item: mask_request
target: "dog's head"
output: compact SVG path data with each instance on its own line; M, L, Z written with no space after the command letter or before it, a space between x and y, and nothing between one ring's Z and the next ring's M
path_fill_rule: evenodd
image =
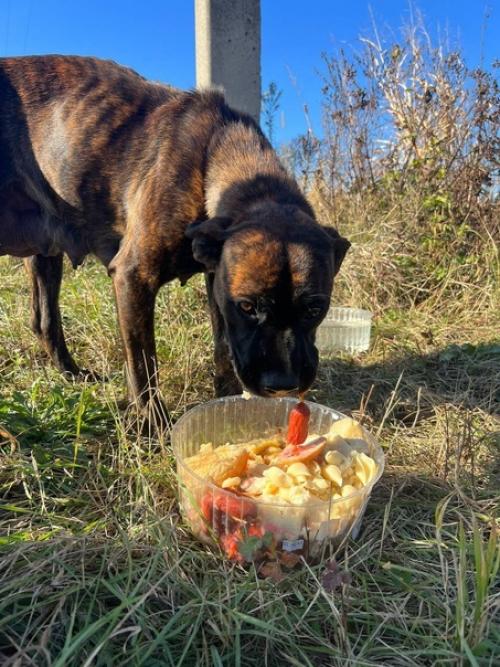
M328 311L334 279L350 244L333 229L321 226L298 207L265 203L236 225L228 218L215 218L190 225L187 234L192 240L193 256L210 272L214 272L214 298L224 320L224 335L230 351L236 373L245 388L259 396L276 396L303 392L309 388L315 378L318 362L318 353L314 343L316 329Z

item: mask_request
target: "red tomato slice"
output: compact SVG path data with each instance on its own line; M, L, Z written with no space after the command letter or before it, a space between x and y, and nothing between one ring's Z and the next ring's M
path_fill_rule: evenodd
M311 461L318 457L322 452L326 444L326 440L324 437L320 437L306 445L289 445L277 456L276 461L279 464L291 464L297 462L306 462Z

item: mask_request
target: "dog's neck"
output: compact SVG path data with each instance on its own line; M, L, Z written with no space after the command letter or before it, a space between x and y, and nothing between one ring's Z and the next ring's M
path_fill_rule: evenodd
M206 198L206 209L209 217L227 217L237 222L253 209L259 206L266 200L285 205L294 205L300 207L310 216L314 217L312 210L295 181L288 173L279 160L271 145L257 127L245 122L231 122L216 139L209 153L205 194Z

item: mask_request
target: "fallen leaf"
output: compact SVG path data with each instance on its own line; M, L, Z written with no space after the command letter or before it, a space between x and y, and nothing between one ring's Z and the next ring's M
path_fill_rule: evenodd
M285 567L289 569L293 568L300 562L301 558L298 554L291 553L287 552L282 552L280 555L280 563Z
M351 575L346 571L340 569L335 559L333 559L327 562L325 570L321 578L321 583L326 591L332 593L343 585L348 585L351 583L352 579Z
M280 563L275 561L271 561L269 562L263 563L259 569L259 573L264 577L269 578L273 580L278 583L284 579L284 575L281 568Z

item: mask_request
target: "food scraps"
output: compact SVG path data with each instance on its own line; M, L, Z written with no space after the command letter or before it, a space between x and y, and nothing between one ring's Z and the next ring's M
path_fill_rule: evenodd
M215 447L210 443L203 444L198 453L183 460L187 469L210 484L206 485L199 501L199 508L204 525L201 529L207 534L214 533L220 545L229 559L241 562L252 560L266 555L276 557L278 546L283 553L303 549L304 539L297 539L303 531L299 522L305 510L327 512L327 521L354 516L359 510L362 500L358 491L372 482L377 475L378 465L371 456L366 434L361 426L351 418L343 418L335 422L325 435L309 434L309 409L304 402L299 402L291 411L286 435L280 432L270 437L239 444L231 444Z

